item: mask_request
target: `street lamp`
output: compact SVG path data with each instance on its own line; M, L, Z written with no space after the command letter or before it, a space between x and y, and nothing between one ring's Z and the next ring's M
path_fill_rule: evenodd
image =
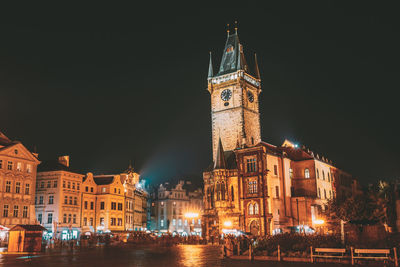
M222 224L226 227L231 227L232 226L232 222L230 221L226 221Z

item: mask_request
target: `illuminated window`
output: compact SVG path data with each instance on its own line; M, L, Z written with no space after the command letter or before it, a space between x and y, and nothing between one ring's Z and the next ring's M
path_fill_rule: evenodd
M11 191L11 181L6 181L6 186L5 191L6 193L10 193Z
M17 165L17 171L21 171L22 170L22 166L21 162L18 162Z
M14 205L14 209L13 214L14 217L18 217L19 210L19 206L18 205Z
M304 177L306 178L310 178L310 173L308 168L307 167L304 171Z
M164 225L164 220L162 218L160 221L160 226L163 227Z
M15 189L15 193L19 194L20 192L21 183L20 182L16 182Z
M3 217L8 217L8 213L9 205L4 205L3 208Z
M254 206L254 214L258 214L259 212L259 207L257 203L255 203Z
M249 194L253 194L257 193L258 190L257 185L257 181L255 180L251 181L248 181L248 192Z
M176 224L176 219L173 219L172 221L172 225L175 226Z
M178 219L178 226L182 226L182 220L180 219Z
M27 164L27 173L31 173L32 169L30 164Z
M27 218L28 216L28 206L24 206L23 209L23 218Z
M253 206L254 205L250 203L248 207L248 211L249 215L253 215L254 213Z
M25 194L28 195L29 195L30 189L30 184L26 183L28 184L25 184Z

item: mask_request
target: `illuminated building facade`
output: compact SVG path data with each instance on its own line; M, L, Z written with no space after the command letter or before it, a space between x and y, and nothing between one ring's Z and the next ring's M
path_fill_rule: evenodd
M56 160L43 162L39 165L36 184L36 188L35 205L37 222L43 226L48 230L49 235L59 239L67 240L72 239L77 239L81 232L81 188L83 175L76 171L70 168L69 161L69 156L61 156Z
M0 228L5 227L10 228L18 224L31 224L35 223L35 209L34 202L36 179L37 166L40 162L37 158L37 154L31 152L21 143L17 141L13 141L0 132Z
M298 226L315 227L321 220L321 213L328 199L348 191L353 192L357 187L356 181L349 175L335 167L332 162L303 147L299 147L287 140L280 146L271 145L261 140L259 105L259 95L261 91L261 80L256 56L254 69L250 70L245 58L243 49L236 30L234 34L228 34L219 70L215 76L210 55L208 78L208 90L211 96L212 144L213 152L213 164L203 173L204 187L204 227L206 236L216 236L222 233L250 232L255 235L265 235L283 232Z
M201 235L202 230L201 226L202 224L201 218L203 211L203 194L201 188L196 188L188 181L180 181L174 187L168 183L161 184L152 196L152 213L153 217L151 230L167 233L177 234L185 236L190 235Z

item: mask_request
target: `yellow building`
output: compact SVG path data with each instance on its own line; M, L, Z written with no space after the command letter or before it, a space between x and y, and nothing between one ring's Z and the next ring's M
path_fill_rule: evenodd
M93 174L88 172L84 178L83 178L81 194L82 201L81 208L81 223L82 233L88 235L96 232L96 226L97 210L101 207L97 203L97 185L94 181Z
M120 232L124 231L124 223L125 213L124 204L125 200L124 193L124 187L121 181L120 175L95 175L93 179L97 186L97 193L96 216L96 231L109 232L107 231L116 232Z
M36 188L35 205L37 222L43 226L48 230L49 235L55 238L65 240L74 239L78 239L81 232L81 200L82 180L84 176L77 171L70 168L69 161L69 156L61 156L56 160L44 161L39 165L37 179Z
M10 228L18 224L35 224L35 211L34 202L36 179L36 174L37 166L40 162L37 158L37 154L32 153L21 143L17 141L12 141L0 132L0 226L4 226Z

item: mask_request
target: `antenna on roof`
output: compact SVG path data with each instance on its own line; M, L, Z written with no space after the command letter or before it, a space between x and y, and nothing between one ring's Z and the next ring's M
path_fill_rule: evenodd
M237 34L238 31L237 20L235 22L235 33Z
M227 34L229 38L229 31L230 33L229 26L229 22L227 25Z

